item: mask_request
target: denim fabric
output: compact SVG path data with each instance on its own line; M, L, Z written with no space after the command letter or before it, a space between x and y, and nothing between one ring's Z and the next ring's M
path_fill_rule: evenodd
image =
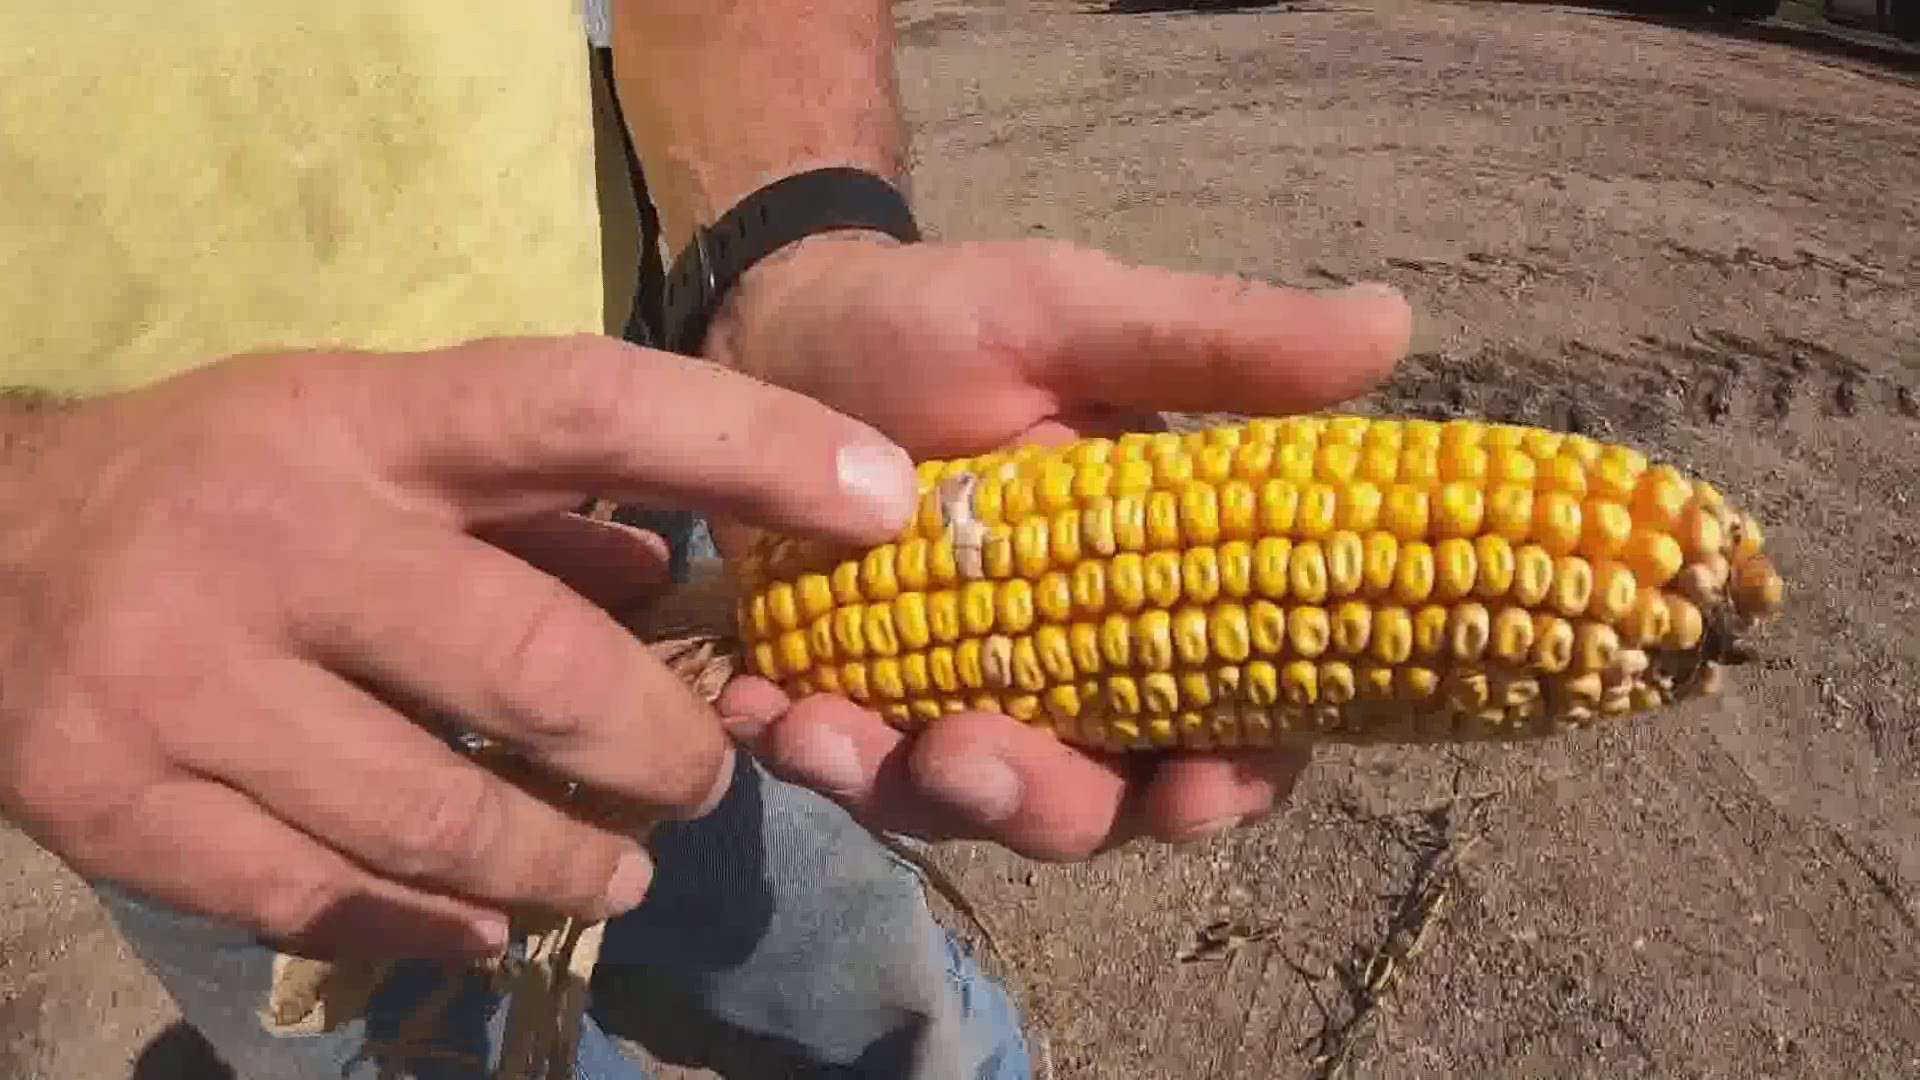
M576 1080L644 1080L646 1072L619 1051L613 1035L637 1041L663 1060L709 1067L729 1077L867 1077L891 1080L1025 1080L1032 1072L1014 1005L933 919L916 875L836 805L809 790L782 782L742 754L729 796L707 817L655 830L656 881L643 905L608 924L578 1054ZM370 1036L391 1038L402 1018L446 977L434 964L407 964L380 989L363 1018L325 1035L282 1037L266 1033L257 1017L271 979L272 952L247 934L149 904L102 885L98 891L136 952L160 978L183 1012L242 1076L256 1080L360 1080L377 1076L380 1063L358 1059ZM431 1044L496 1061L506 1004L475 977L462 984ZM689 514L627 518L667 534L682 572L688 559L712 556L704 524ZM424 1054L404 1074L416 1080L470 1080L470 1068Z

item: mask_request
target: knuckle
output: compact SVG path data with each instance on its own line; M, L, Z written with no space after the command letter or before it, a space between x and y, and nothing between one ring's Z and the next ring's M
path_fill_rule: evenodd
M618 658L609 656L602 636L575 594L554 584L533 601L524 620L506 637L505 651L496 670L500 673L498 689L501 710L511 715L527 736L546 741L567 741L582 734L589 721L578 704L607 671L617 670Z
M435 877L464 870L477 864L490 849L499 804L490 779L478 769L465 768L452 771L448 777L432 785L417 804L404 809L402 819L390 823L399 875L416 878Z
M293 940L310 938L325 928L329 920L340 913L349 900L348 890L344 882L323 874L304 874L287 877L260 887L251 905L255 928L271 937Z

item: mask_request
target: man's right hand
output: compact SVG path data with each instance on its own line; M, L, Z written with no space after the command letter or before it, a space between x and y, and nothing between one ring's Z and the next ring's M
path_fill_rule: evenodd
M841 542L868 545L894 536L913 512L914 476L906 455L871 429L804 398L705 364L596 337L488 341L420 354L322 353L236 358L143 389L40 415L0 415L0 811L79 871L171 905L252 928L288 951L457 957L495 954L505 943L507 912L529 905L600 919L638 903L652 868L624 822L704 813L726 790L732 759L718 716L574 584L657 575L660 555L644 534L612 534L564 511L590 496L679 505ZM442 716L517 749L613 812L590 823L480 769L421 721ZM564 566L567 553L599 553L599 567Z

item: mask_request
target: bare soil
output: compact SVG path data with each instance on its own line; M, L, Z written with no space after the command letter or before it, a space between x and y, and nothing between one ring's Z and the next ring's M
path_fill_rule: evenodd
M918 198L934 232L950 236L1050 235L1088 241L1130 257L1319 287L1380 278L1407 289L1422 316L1415 354L1367 409L1518 419L1623 439L1710 476L1761 516L1792 588L1790 614L1722 699L1589 736L1507 749L1326 751L1283 814L1200 847L1128 849L1082 866L1040 866L973 844L938 851L1001 938L1051 1075L1066 1077L1920 1077L1920 628L1920 87L1914 53L1858 47L1782 23L1749 30L1539 4L1361 0L1187 12L1052 4L906 0L902 73L915 128ZM0 829L0 1074L42 1080L123 1078L173 1013L80 885L23 838ZM201 1075L151 1066L147 1078Z

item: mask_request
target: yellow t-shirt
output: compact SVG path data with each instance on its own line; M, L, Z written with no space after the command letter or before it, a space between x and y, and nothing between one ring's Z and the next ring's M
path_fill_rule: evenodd
M114 0L0 3L0 383L84 393L134 386L234 352L286 347L418 348L490 335L608 330L603 261L593 103L580 0L173 0L165 5Z

